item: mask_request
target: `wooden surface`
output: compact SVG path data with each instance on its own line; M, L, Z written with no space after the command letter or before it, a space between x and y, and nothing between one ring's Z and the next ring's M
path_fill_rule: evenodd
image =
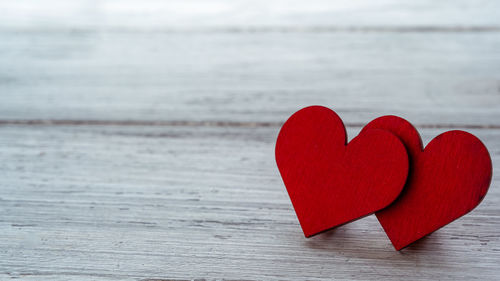
M21 0L0 2L0 279L51 280L266 279L384 279L496 280L500 273L500 196L498 171L500 163L500 26L499 1L319 1L167 1L91 1ZM433 137L450 128L461 128L478 136L490 150L493 163L493 182L485 199L474 211L400 252L395 252L374 215L305 240L274 161L274 146L280 124L296 110L315 103L333 108L345 122L351 140L368 121L383 114L398 114L417 125L426 145Z

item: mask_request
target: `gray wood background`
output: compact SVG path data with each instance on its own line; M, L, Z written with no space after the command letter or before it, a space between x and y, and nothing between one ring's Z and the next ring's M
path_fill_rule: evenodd
M500 272L500 177L500 1L397 1L245 0L189 1L0 0L0 280L105 280L276 279L447 280L498 280ZM274 162L274 143L281 123L297 109L312 104L326 105L337 111L347 124L350 138L356 135L363 125L379 115L398 114L417 125L426 143L443 131L458 127L478 135L489 149L493 160L494 178L485 200L471 213L400 252L395 251L373 215L309 239L304 238Z

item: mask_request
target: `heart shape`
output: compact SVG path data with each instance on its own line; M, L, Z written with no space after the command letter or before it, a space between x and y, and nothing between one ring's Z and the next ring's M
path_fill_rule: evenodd
M278 167L304 233L307 237L370 214L387 206L399 195L406 181L408 170L408 156L404 145L395 135L383 130L366 130L347 144L347 135L343 122L335 112L323 106L311 106L300 110L291 116L282 127L277 140L275 152Z
M486 147L478 138L467 132L456 130L446 132L434 138L424 149L418 132L407 120L394 116L383 116L372 121L363 128L362 133L377 129L387 130L400 138L407 148L410 161L410 169L407 182L403 191L396 201L388 207L375 214L395 248L399 250L444 226L469 212L480 203L486 194L491 181L492 173L492 163Z

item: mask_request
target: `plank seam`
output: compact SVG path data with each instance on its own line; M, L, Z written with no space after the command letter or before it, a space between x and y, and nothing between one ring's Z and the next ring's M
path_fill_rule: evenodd
M184 121L180 120L166 121L142 120L64 120L58 119L54 120L50 119L32 119L28 120L0 120L0 126L143 126L152 127L156 126L161 127L248 127L252 128L257 127L281 127L284 122L257 122L235 121ZM415 126L419 128L443 128L458 129L462 128L467 129L500 129L500 125L486 124L487 125L471 124L447 124L443 123L439 124L417 123ZM347 122L344 126L351 127L363 127L367 124L354 122L352 123Z
M500 32L500 26L495 25L473 26L458 26L454 25L446 26L433 26L431 25L413 26L316 26L236 26L212 27L185 27L187 28L169 27L152 28L146 27L142 28L113 26L96 28L88 27L49 28L26 28L20 27L4 28L0 28L0 32L71 32L78 33L93 32L97 31L102 32L131 33L143 32L162 33L338 33L342 32L353 33L459 33L482 32Z

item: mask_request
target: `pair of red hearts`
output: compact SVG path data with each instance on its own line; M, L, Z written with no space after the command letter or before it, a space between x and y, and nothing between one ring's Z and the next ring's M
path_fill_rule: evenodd
M446 132L433 139L424 150L419 133L407 120L394 116L383 116L372 121L362 129L361 133L348 144L346 131L343 122L335 112L323 106L312 106L303 109L292 115L281 128L276 145L276 161L305 236L308 237L375 212L378 219L397 251L431 233L469 212L481 202L489 187L492 175L492 163L487 149L478 138L464 131L455 130Z

